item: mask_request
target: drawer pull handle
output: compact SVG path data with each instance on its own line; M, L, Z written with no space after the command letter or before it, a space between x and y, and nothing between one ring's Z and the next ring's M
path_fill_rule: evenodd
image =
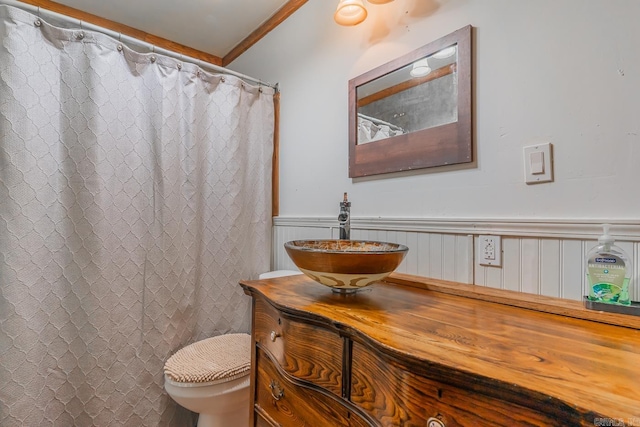
M278 337L281 337L281 334L274 332L276 331L271 331L270 336L271 341L274 342L275 342Z
M444 423L444 422L437 418L431 417L427 420L427 427L446 427Z
M284 395L284 391L280 386L278 382L272 379L269 386L271 390L271 394L274 400L279 401Z

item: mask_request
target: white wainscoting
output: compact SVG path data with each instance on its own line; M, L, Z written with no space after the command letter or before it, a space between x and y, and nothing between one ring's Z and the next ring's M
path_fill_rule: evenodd
M453 220L449 221L418 219L365 219L351 218L351 238L393 242L407 245L410 251L398 270L403 273L530 293L579 300L587 293L586 278L584 273L586 253L597 244L597 237L602 234L601 221L488 220ZM338 219L328 218L307 218L275 217L273 225L272 269L297 270L282 247L286 241L302 239L329 239L338 237ZM616 239L616 244L623 248L631 257L634 269L629 293L634 301L640 300L640 221L612 221L611 233ZM502 267L480 266L475 257L478 236L485 234L499 235L502 239Z

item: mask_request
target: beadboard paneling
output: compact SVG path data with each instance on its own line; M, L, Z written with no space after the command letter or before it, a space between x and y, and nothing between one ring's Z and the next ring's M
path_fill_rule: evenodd
M333 238L331 234L331 229L326 227L307 227L273 226L273 233L272 266L272 270L297 270L297 268L290 259L284 248L284 243L294 240L325 239L329 239Z
M473 277L473 240L472 236L388 230L351 229L351 238L355 240L367 240L384 241L404 244L410 248L406 257L396 271L400 272L466 283L472 283ZM273 225L273 270L297 270L284 249L284 243L293 240L338 238L338 229L334 227L298 226L285 226Z
M597 244L597 237L601 232L600 221L527 221L505 220L497 221L477 220L439 221L415 219L352 219L351 239L386 241L404 244L409 247L409 253L397 271L403 273L549 296L580 300L587 294L586 277L584 273L586 253ZM325 218L274 218L273 269L296 269L282 246L286 241L300 239L325 239L338 237L337 220ZM632 260L634 270L630 290L632 300L640 300L640 222L613 222L612 233L617 239L616 243L627 252ZM475 258L475 250L479 234L501 235L502 241L502 267L481 266Z

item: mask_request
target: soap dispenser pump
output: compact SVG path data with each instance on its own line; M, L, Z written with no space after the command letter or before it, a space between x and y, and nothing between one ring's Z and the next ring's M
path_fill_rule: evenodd
M615 239L609 234L610 224L603 224L603 233L598 240L598 245L589 251L586 262L587 266L587 280L589 288L589 294L588 299L592 301L614 304L625 305L631 305L628 289L632 270L630 259L624 250L615 245Z

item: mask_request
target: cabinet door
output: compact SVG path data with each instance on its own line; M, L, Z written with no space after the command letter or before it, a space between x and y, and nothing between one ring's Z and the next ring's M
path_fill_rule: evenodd
M255 393L256 413L264 412L277 425L292 427L333 427L342 426L371 427L363 418L349 410L337 397L323 393L321 389L294 383L280 374L273 362L264 351L256 349L256 365L257 371ZM257 415L256 419L263 423L267 423Z
M258 299L255 304L254 319L254 338L261 348L270 353L284 371L295 377L312 383L332 392L337 396L342 396L342 371L343 339L336 333L317 326L285 318L281 313L268 303Z
M413 373L407 369L396 366L358 343L353 344L352 370L351 401L375 418L381 421L383 426L421 427L428 426L502 426L506 427L523 426L577 426L582 424L578 421L570 418L560 420L556 417L547 416L543 412L479 394L474 391L443 384Z

